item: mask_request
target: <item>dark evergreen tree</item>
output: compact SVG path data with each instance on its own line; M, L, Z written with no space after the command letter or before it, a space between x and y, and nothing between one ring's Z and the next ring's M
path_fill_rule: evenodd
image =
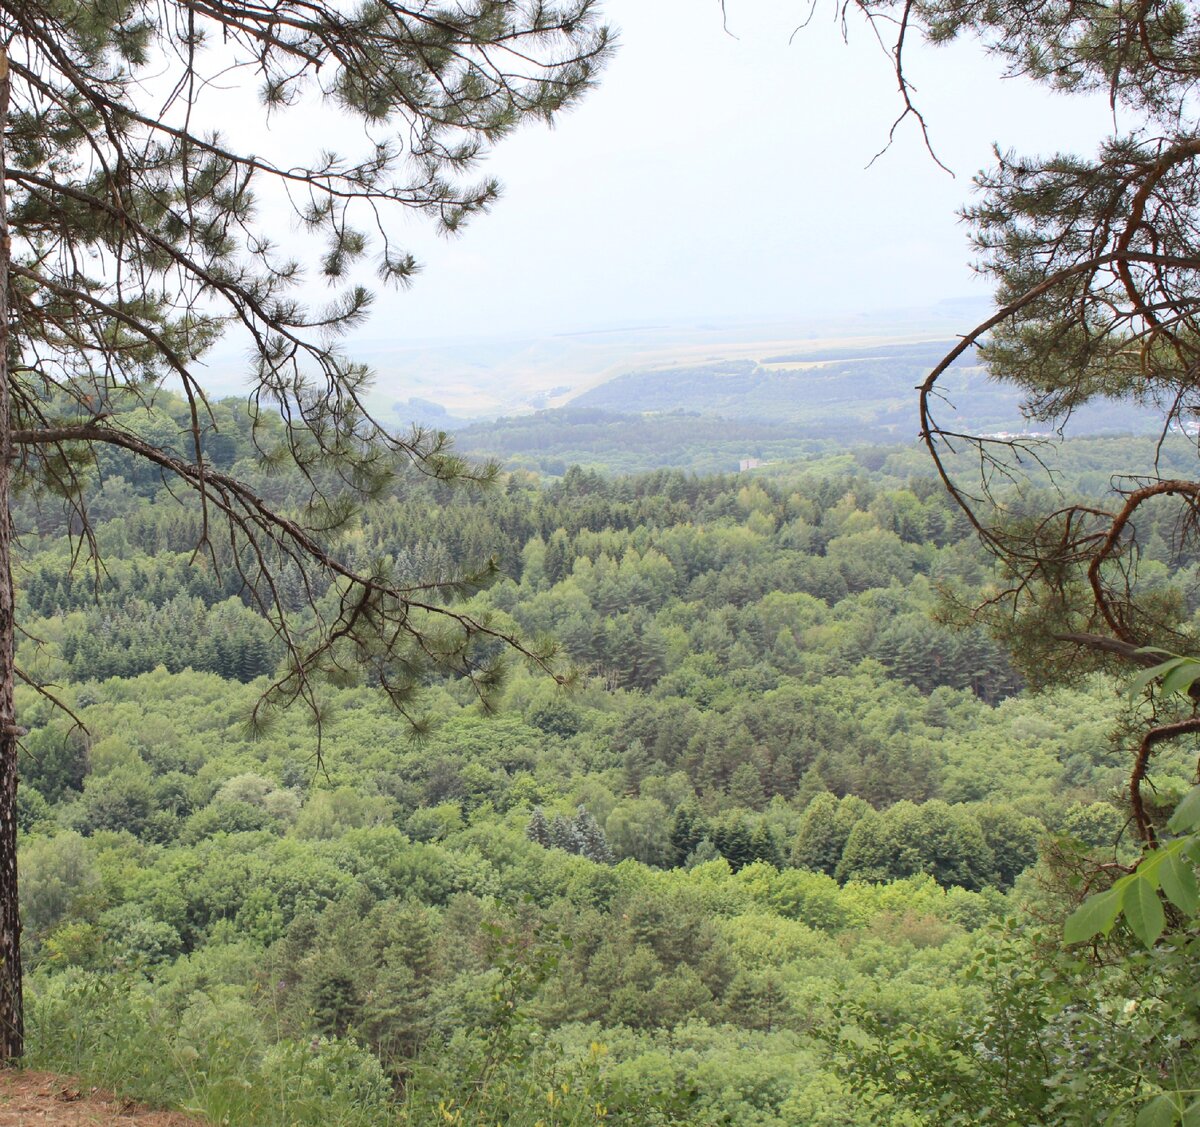
M579 805L575 819L575 832L579 845L578 851L581 856L602 864L613 864L614 858L603 830L593 816L584 806Z
M537 806L533 810L526 828L526 837L531 841L544 848L549 848L552 844L550 828L541 807Z
M863 817L873 811L869 804L856 796L848 795L838 800L831 793L825 792L814 797L802 817L792 853L792 863L796 866L833 875L841 859L845 845L856 823Z
M739 971L725 992L724 1003L729 1019L744 1027L768 1032L788 1022L794 1016L784 983L775 969L769 969L764 972Z
M630 743L622 758L622 771L625 793L635 794L639 792L642 780L654 771L654 765L641 739L635 737Z
M726 859L735 872L756 860L752 840L752 835L744 819L735 815L721 820L714 823L712 837L717 849Z
M570 541L564 529L558 528L550 536L546 545L544 560L544 572L547 582L552 585L566 578L569 573L571 558Z
M755 828L751 835L750 842L750 849L754 860L765 862L777 868L783 868L783 858L778 843L765 822L760 822Z
M582 842L575 819L560 815L556 815L550 824L549 831L550 844L554 847L573 854L579 854L582 850Z
M674 852L676 865L683 865L691 853L708 834L708 824L694 799L683 802L675 811L670 832L670 842Z
M838 803L833 793L825 792L814 797L807 807L801 819L792 854L792 862L796 867L833 874L841 857L844 841L837 832L835 824Z

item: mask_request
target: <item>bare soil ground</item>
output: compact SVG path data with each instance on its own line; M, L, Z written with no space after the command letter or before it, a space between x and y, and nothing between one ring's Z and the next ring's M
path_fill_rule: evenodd
M81 1086L69 1078L47 1073L2 1068L0 1072L0 1127L204 1127L205 1121L177 1113L151 1110L100 1089Z

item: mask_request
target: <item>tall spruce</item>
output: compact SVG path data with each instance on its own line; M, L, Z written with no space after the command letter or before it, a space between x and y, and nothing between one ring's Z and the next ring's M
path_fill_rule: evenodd
M670 831L670 840L676 866L682 866L692 852L707 835L709 827L695 799L689 799L682 802L675 812Z
M575 828L579 843L579 855L598 863L610 864L614 863L614 857L603 830L593 815L581 804L577 809L575 820Z
M535 806L526 827L526 836L528 840L544 848L549 848L552 844L549 825L540 806Z
M432 666L470 678L485 698L497 681L494 663L475 643L516 640L452 607L465 575L393 576L383 564L339 559L333 533L353 515L354 499L380 494L405 466L448 480L473 472L447 452L443 436L419 431L398 439L371 417L362 400L371 374L337 343L369 310L372 295L361 277L372 264L376 283L406 285L418 265L396 240L396 217L415 212L449 233L494 202L499 187L474 169L492 145L527 119L550 119L589 88L610 47L591 0L463 0L453 5L389 0L281 0L265 6L240 0L0 0L0 107L5 143L0 170L0 507L7 514L11 488L38 488L66 506L85 558L99 551L88 520L87 487L101 449L124 451L190 494L200 516L195 565L235 574L278 638L286 657L255 716L299 701L320 721L319 683L358 665L409 715L413 691ZM20 1057L23 1041L15 834L18 723L13 704L14 667L11 521L0 524L0 1059ZM247 373L254 440L265 463L291 466L305 481L304 502L282 511L213 463L222 445L195 364L230 327L252 353ZM337 136L362 138L360 152L291 151L281 164L211 127L213 90L241 80L249 85L240 107L257 105L261 122L327 108L349 120ZM169 442L151 442L121 421L131 407L150 407L167 386L187 400L191 423ZM289 209L298 229L293 245L279 249L256 223L256 201L263 211ZM301 294L305 269L334 288L330 301L314 308ZM297 591L313 612L311 629L296 624Z

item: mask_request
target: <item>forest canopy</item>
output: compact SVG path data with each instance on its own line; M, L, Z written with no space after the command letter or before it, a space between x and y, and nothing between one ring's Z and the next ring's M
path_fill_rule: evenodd
M444 675L427 688L442 722L420 741L372 690L366 672L331 691L324 773L313 769L311 732L295 712L253 738L242 721L280 657L236 582L176 551L198 519L132 459L113 465L93 503L110 566L101 588L67 578L66 516L43 526L31 497L14 510L30 549L17 594L30 631L21 661L61 685L88 734L23 687L19 703L30 724L21 807L32 1061L237 1121L378 1124L394 1116L525 1122L658 1124L927 1123L946 1100L965 1124L1002 1105L1020 1125L1144 1104L1165 1088L1162 1069L1190 1067L1189 1048L1153 1035L1187 997L1185 961L1144 985L1146 1004L1107 1026L1112 997L1126 998L1134 980L1117 959L1100 975L1062 948L1059 922L1080 900L1079 869L1130 862L1119 791L1127 765L1108 740L1121 698L1104 675L1032 696L984 630L953 633L933 620L939 583L980 588L991 567L971 528L913 451L890 449L716 477L666 471L623 478L575 468L551 482L512 473L499 488L469 493L419 479L364 507L352 543L402 572L495 555L501 578L463 606L531 634L554 633L584 674L571 694L519 667L501 688L500 714L483 716L465 679ZM279 497L299 478L256 475L249 427L229 400L229 468ZM1164 811L1187 788L1193 764L1168 749L1153 776ZM1082 443L1079 467L1121 456L1117 439ZM1049 923L1047 936L1010 921L1029 902ZM1083 1088L1073 1034L1094 1024ZM914 1089L888 1070L919 1066L929 1085ZM1179 561L1158 555L1163 583ZM1118 927L1109 954L1128 943Z
M1191 504L1200 486L1160 471L1195 443L1165 431L1157 471L1117 440L1074 448L1087 470L1047 487L1009 471L1029 449L937 423L938 365L922 389L922 423L938 476L913 471L909 452L840 452L744 475L699 477L675 470L619 478L572 465L553 481L489 471L490 490L454 493L449 479L471 475L435 434L391 435L362 409L366 375L335 338L366 311L369 294L352 282L322 311L297 300L301 266L259 239L249 200L264 181L290 194L322 275L341 286L376 247L384 281L403 282L415 266L372 221L376 204L416 210L451 232L495 195L469 168L521 119L551 116L585 91L609 46L589 4L362 5L208 3L65 5L0 3L7 43L5 184L7 369L0 381L0 497L22 542L19 560L1 555L0 626L25 628L0 700L0 848L6 1056L21 1052L20 954L28 958L32 1059L235 1123L787 1124L1186 1123L1198 1113L1196 795L1192 665L1152 668L1131 700L1122 682L1143 646L1190 648L1200 604ZM1022 74L1067 89L1102 86L1138 124L1095 158L1002 159L970 216L1004 308L966 339L1048 419L1095 396L1133 394L1187 425L1193 375L1191 9L1148 5L1131 12L947 3L862 8L901 31L895 57L906 116L915 113L900 46L910 28L937 40L975 29ZM382 137L362 155L278 167L180 124L230 50L254 74L272 114L327 100ZM208 399L189 366L230 321L255 342L250 403ZM574 694L524 668L494 672L506 644L555 636L581 672ZM138 106L143 77L165 58L182 78L153 116ZM247 727L263 698L310 703L324 742L293 712ZM401 711L418 687L443 721L417 738ZM25 868L23 938L12 910L17 845ZM1112 486L1104 469L1118 463L1140 477ZM18 736L26 785L14 790ZM493 582L466 583L474 560Z

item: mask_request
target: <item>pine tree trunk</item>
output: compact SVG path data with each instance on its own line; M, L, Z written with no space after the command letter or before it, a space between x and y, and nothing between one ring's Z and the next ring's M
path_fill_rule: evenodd
M11 410L8 375L9 324L8 279L11 248L5 188L6 155L3 139L7 124L9 96L9 68L7 54L0 45L0 1061L8 1061L24 1055L23 1001L17 868L17 769L19 729L16 724L14 701L14 602L11 559L11 525L9 502L12 463Z

